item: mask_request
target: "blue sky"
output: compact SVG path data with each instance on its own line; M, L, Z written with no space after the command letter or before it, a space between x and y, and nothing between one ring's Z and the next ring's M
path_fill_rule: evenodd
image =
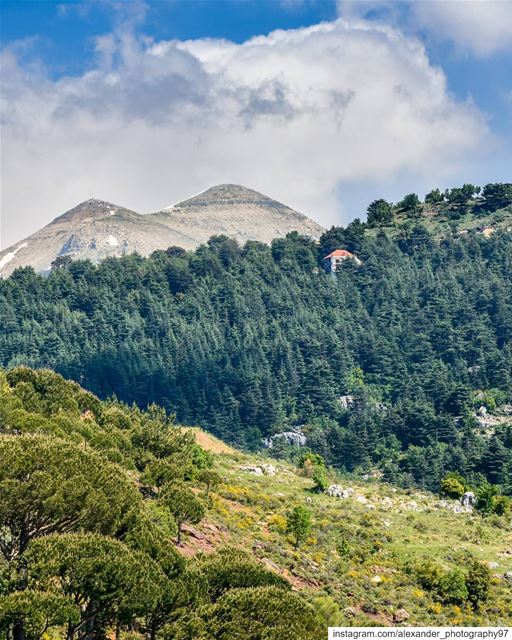
M241 182L284 201L327 225L346 222L363 214L369 201L381 196L394 200L410 190L423 194L431 186L445 187L465 182L510 181L512 158L512 2L418 2L306 0L197 0L152 2L148 0L59 2L3 0L0 6L3 57L2 248L18 240L91 194L142 211L152 211L217 182Z

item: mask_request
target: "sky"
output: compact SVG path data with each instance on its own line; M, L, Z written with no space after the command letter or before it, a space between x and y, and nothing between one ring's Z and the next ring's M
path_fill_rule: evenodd
M345 224L356 217L364 218L367 204L380 196L394 202L410 191L423 197L432 187L447 188L469 182L479 185L511 180L512 154L512 1L474 0L383 1L325 0L112 0L50 1L3 0L0 5L1 71L1 205L0 248L12 245L85 199L96 197L143 213L155 211L218 183L237 183L258 190L303 212L324 225Z

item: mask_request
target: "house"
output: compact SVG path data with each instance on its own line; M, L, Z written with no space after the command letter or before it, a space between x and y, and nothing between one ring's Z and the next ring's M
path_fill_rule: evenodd
M356 265L360 265L361 261L352 253L344 249L337 249L323 258L324 264L328 272L334 272L338 271L345 260L352 260Z

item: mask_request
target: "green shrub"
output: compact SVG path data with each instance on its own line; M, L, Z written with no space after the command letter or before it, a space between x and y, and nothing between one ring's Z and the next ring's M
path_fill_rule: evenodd
M442 479L441 484L441 495L449 497L454 499L458 499L465 493L465 488L463 482L457 478L451 475L447 475Z
M434 591L438 592L443 575L443 569L434 563L427 561L417 567L415 571L417 580L421 586L428 590Z
M465 577L463 573L457 570L455 570L447 573L440 578L437 591L443 602L449 604L462 604L467 600L469 595Z
M476 495L477 500L476 507L483 517L493 514L496 499L498 495L498 487L485 481L477 488Z
M312 515L310 510L298 504L287 516L287 532L292 534L295 541L294 548L297 549L301 541L309 534L311 527L311 519Z
M470 566L466 579L466 584L468 592L468 599L476 608L479 604L487 601L489 594L490 586L492 575L488 566L476 560L473 560Z
M264 587L276 587L287 590L291 589L291 585L285 578L274 572L267 569L246 552L240 549L225 546L215 553L210 555L198 557L193 564L195 570L205 577L207 581L209 598L213 602L217 601L227 590L234 589Z
M421 586L430 591L434 592L443 603L450 604L462 604L468 599L469 593L466 578L460 570L446 571L441 567L428 561L416 568L416 577Z
M318 466L325 467L325 462L323 457L319 454L311 452L307 452L302 454L299 458L298 463L298 468L304 468L305 463L308 461L314 466Z
M493 503L493 507L492 512L499 516L506 516L510 514L512 510L512 499L507 496L495 496Z
M213 638L221 638L225 640L236 640L242 638L246 640L287 640L292 637L296 640L310 640L323 637L325 628L319 620L313 608L300 595L274 587L259 587L244 589L233 589L222 595L216 603L200 612L201 617L188 635L182 631L178 637L184 640L209 640ZM174 639L177 635L169 635L166 640Z
M320 493L325 491L329 484L329 483L326 471L324 467L317 466L314 470L313 474L314 490L315 491Z

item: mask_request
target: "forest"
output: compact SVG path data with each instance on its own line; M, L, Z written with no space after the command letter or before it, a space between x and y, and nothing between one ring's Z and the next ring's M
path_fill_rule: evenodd
M512 428L505 423L490 432L479 428L475 413L481 406L491 412L512 401L512 233L501 229L489 237L477 232L435 238L415 216L393 236L357 219L345 228L332 227L316 242L293 233L269 246L251 241L242 247L226 237L218 235L192 253L174 246L145 258L132 255L98 264L59 260L46 278L24 267L0 284L0 364L8 369L17 366L50 367L103 398L113 397L143 408L156 401L185 425L198 424L227 441L250 450L261 448L263 439L279 432L294 430L306 435L308 447L322 455L328 464L343 471L363 473L378 467L385 479L402 485L436 489L447 472L457 471L475 482L485 478L512 494ZM336 274L326 272L323 258L337 247L353 252L362 264L347 259ZM296 455L296 449L280 444L273 449L276 456ZM498 200L493 209L508 201Z

